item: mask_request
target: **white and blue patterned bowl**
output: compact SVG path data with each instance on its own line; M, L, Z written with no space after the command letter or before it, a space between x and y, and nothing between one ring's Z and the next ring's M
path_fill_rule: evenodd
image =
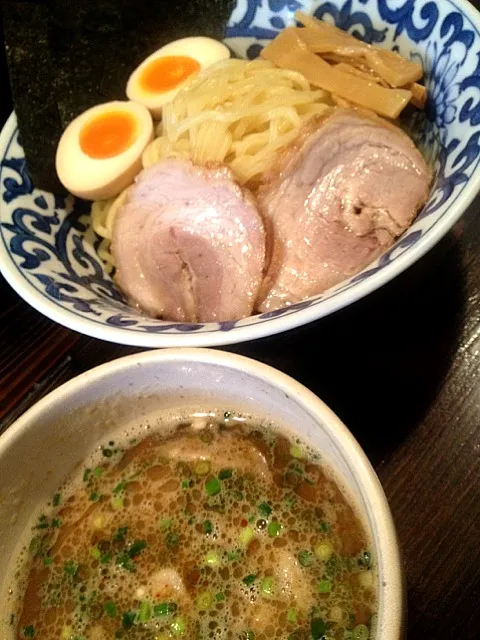
M13 113L0 136L0 267L6 279L28 303L57 322L85 334L118 343L149 347L218 345L239 342L274 334L311 322L355 301L389 281L417 260L439 241L465 211L480 188L480 16L466 0L444 0L440 3L424 0L239 0L226 28L226 42L239 56L256 57L263 44L284 27L294 22L294 11L300 8L381 46L397 50L404 56L422 61L430 100L425 113L418 113L411 123L413 135L434 165L436 177L428 203L416 221L394 246L360 273L323 294L286 308L234 322L198 324L175 323L145 318L129 307L98 259L86 203L58 197L35 189L27 173L22 149L19 144L15 118Z

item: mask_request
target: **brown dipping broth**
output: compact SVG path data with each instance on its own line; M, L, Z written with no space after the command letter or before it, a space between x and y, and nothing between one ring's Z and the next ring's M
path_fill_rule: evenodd
M375 636L376 580L367 535L352 507L329 472L300 441L291 441L279 432L248 421L240 423L227 411L223 418L199 430L187 422L179 423L168 436L151 435L123 450L111 442L103 448L101 465L84 469L80 484L70 496L65 490L55 496L33 529L22 600L12 618L18 638L77 640L131 639L162 640L177 638L201 640L217 639L364 640Z

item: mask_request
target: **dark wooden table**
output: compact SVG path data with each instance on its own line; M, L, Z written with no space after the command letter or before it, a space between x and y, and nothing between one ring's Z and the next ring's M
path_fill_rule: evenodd
M390 284L351 307L307 327L280 336L227 348L270 364L292 375L320 396L344 420L364 448L376 468L390 502L405 556L409 609L408 638L422 640L480 638L480 250L479 197L453 231L428 256ZM0 429L4 429L42 396L77 374L106 361L137 351L133 348L117 346L86 337L56 325L23 302L0 275ZM2 125L11 109L3 60L0 66L0 116Z

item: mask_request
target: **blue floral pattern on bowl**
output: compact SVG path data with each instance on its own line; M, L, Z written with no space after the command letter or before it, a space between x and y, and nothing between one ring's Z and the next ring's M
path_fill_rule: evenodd
M440 4L426 0L332 0L327 2L292 0L239 0L226 28L226 42L239 56L253 58L278 31L295 22L294 12L302 9L334 24L365 40L398 51L405 56L422 62L429 98L426 111L414 114L409 125L413 136L435 168L435 180L429 201L413 225L393 247L363 271L324 294L279 310L233 322L202 324L173 323L145 317L129 307L96 254L97 239L90 226L89 205L81 201L55 196L35 189L27 172L14 115L3 130L0 147L0 266L6 278L29 303L57 321L84 333L120 343L144 346L218 345L269 335L312 321L348 304L385 283L425 253L459 218L476 193L480 177L477 172L480 159L480 17L464 0L447 0Z

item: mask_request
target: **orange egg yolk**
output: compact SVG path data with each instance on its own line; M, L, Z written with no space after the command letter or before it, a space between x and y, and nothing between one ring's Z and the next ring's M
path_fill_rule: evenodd
M79 138L80 146L83 152L90 157L96 159L106 159L119 155L128 149L135 140L137 131L137 123L135 118L129 113L125 111L110 111L94 117L81 129Z
M165 92L175 88L184 81L192 74L200 70L200 65L197 60L187 56L165 56L156 59L146 66L141 75L140 79L140 83L143 89L151 93L156 93Z

